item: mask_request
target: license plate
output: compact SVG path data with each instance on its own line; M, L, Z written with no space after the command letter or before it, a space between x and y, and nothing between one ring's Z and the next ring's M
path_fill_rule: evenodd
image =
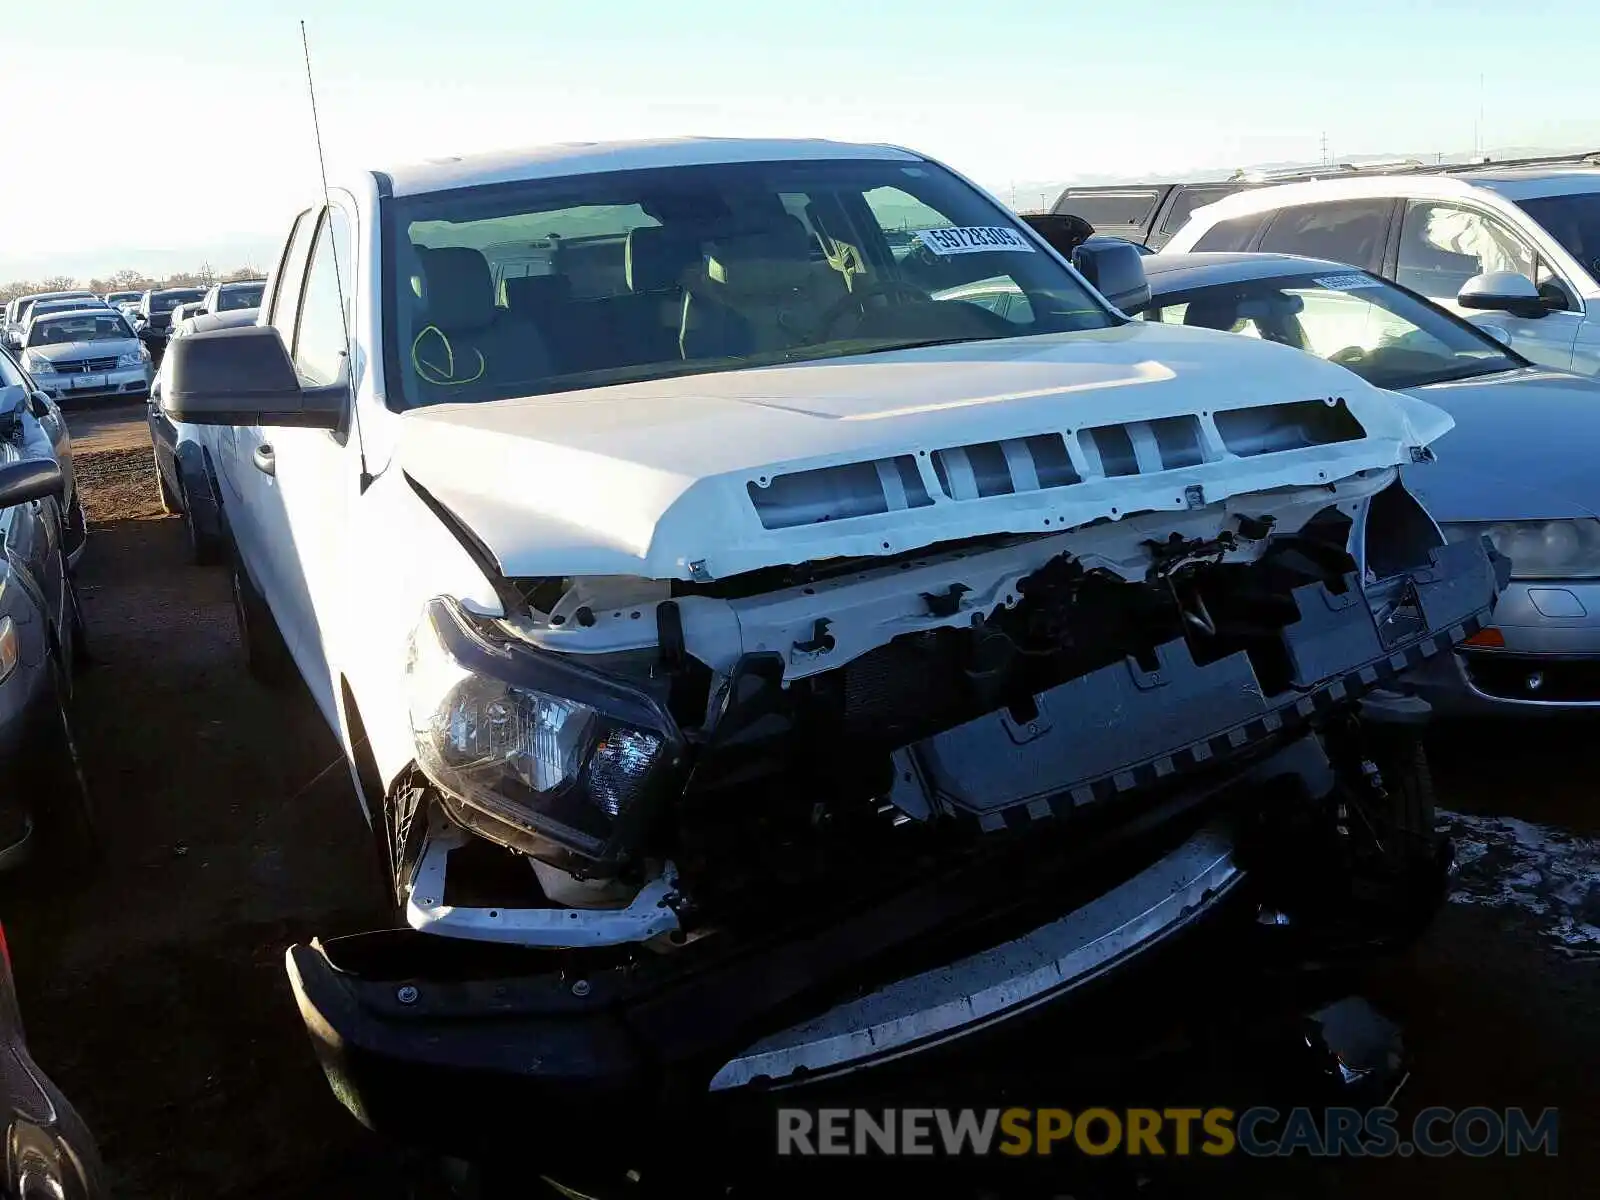
M103 374L96 375L80 375L74 378L73 387L81 390L103 388L107 385L107 376Z

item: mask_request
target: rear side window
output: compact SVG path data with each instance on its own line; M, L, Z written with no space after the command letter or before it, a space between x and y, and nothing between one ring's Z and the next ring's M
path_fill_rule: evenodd
M273 291L266 323L275 326L283 336L286 347L292 343L299 302L299 296L312 241L317 225L317 211L308 210L297 217L273 283Z
M1161 225L1161 233L1174 234L1184 225L1195 209L1216 202L1241 189L1235 186L1214 187L1183 187L1174 197Z
M1346 263L1374 272L1379 271L1394 201L1383 198L1344 201L1296 206L1280 210L1273 216L1259 247L1260 251L1294 254Z
M1057 202L1053 211L1059 214L1072 214L1083 218L1098 229L1104 227L1144 227L1152 218L1162 195L1162 189L1129 188L1114 190L1080 191L1067 190Z
M1230 252L1246 250L1253 239L1273 213L1251 214L1218 222L1198 239L1193 249L1200 252Z

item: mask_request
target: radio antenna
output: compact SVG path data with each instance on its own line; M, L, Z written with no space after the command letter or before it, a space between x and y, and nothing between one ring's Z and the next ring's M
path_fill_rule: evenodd
M364 440L361 433L359 411L356 399L353 358L349 351L351 343L348 315L336 239L332 236L331 223L332 206L316 100L308 37L305 22L300 20L300 27L315 141L325 208L329 216L329 245L332 255L339 311L346 350L346 374L349 382L350 408L360 462L360 492L364 493L373 481L365 456Z

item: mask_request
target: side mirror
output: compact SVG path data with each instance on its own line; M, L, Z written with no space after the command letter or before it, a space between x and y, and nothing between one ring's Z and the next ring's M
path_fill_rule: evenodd
M1114 305L1125 313L1133 313L1149 304L1151 293L1138 250L1130 242L1092 245L1080 245L1072 253L1072 263L1089 283Z
M251 325L197 332L171 339L165 353L162 407L175 421L202 425L303 427L336 430L342 427L350 389L345 379L327 387L304 388L275 327Z
M61 498L65 491L65 479L58 463L48 458L8 463L0 467L0 508L7 508L52 496Z
M1074 251L1095 232L1094 227L1086 220L1075 215L1050 213L1046 214L1025 214L1021 218L1054 249L1071 262Z
M1467 281L1458 292L1457 303L1464 309L1479 311L1498 311L1525 318L1535 319L1547 315L1550 310L1538 289L1527 276L1511 271L1497 271L1478 275Z
M48 395L42 391L32 391L30 398L30 409L36 420L44 420L51 415L51 404Z

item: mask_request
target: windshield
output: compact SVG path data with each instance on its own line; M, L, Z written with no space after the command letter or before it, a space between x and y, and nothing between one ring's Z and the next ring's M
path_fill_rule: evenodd
M1144 319L1233 332L1290 345L1340 364L1380 388L1401 389L1513 369L1524 364L1486 334L1390 284L1360 271L1329 271L1227 283L1157 296L1141 315Z
M79 298L62 300L40 301L30 309L30 314L36 318L52 312L77 311L91 309L101 309L109 307L96 300Z
M27 342L28 347L78 342L113 341L129 339L133 336L121 317L108 312L104 314L75 314L42 318L35 321L30 330Z
M160 313L169 312L179 304L202 299L203 291L196 289L164 292L152 295L149 308L151 312Z
M392 282L384 316L393 377L407 406L491 399L956 341L995 339L1107 327L1116 320L1075 277L1025 233L1013 217L943 169L922 162L833 160L698 166L610 173L475 187L385 201L384 220ZM1001 314L984 297L963 295L963 284L1011 289L1024 299Z
M1526 199L1516 202L1571 254L1595 279L1600 280L1600 192L1586 192Z
M218 303L218 311L229 311L255 307L259 306L264 290L264 283L252 283L226 287L219 290Z

